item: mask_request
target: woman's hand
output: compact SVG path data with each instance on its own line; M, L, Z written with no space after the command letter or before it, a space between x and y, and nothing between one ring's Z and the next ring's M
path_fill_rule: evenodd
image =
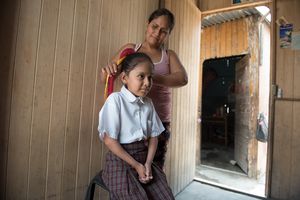
M101 78L102 82L105 82L106 80L106 78L109 74L109 76L113 76L117 75L118 71L118 64L117 66L116 62L110 62L110 63L101 69L102 74Z
M108 75L118 76L121 70L120 68L120 64L118 67L117 63L120 57L121 52L125 49L128 48L133 49L135 48L135 44L131 43L128 43L120 48L116 54L112 57L110 62L105 66L101 69L102 74L101 77L101 81L104 82L106 81L107 74Z

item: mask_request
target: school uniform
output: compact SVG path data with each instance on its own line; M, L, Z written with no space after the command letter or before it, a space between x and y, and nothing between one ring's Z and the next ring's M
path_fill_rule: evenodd
M110 137L119 141L122 146L134 159L143 164L146 162L148 149L147 142L147 138L151 137L155 137L161 134L165 130L153 106L151 99L147 97L135 97L124 85L120 92L116 92L111 94L103 106L99 114L99 124L98 129L101 140L105 134ZM102 176L104 182L109 189L111 197L111 199L138 200L165 200L174 199L172 192L168 185L164 172L154 164L152 166L153 179L149 183L145 184L139 182L138 173L127 163L109 151L106 156L106 161Z

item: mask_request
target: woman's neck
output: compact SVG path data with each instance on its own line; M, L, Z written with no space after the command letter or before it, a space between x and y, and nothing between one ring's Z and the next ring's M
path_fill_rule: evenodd
M142 43L142 48L143 48L148 51L152 52L156 51L160 51L161 50L161 46L150 45L150 44L145 41Z

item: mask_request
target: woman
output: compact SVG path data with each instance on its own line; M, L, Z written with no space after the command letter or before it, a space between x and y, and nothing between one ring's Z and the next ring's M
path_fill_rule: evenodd
M122 51L127 48L133 48L135 51L145 53L150 57L154 64L153 86L148 95L152 100L155 108L165 128L165 130L159 137L158 147L153 161L163 170L167 148L167 144L170 136L171 106L171 87L180 87L186 85L188 81L187 74L176 53L172 50L163 48L174 26L174 16L169 10L162 8L154 11L148 19L148 23L143 43L139 44L135 44L129 43L120 48L117 54L112 59L110 64L102 68L102 80L105 80L106 75L112 75L116 76L120 73L120 69L116 63Z

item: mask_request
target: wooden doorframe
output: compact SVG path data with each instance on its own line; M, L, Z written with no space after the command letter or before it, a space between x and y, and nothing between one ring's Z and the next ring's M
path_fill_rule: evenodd
M266 175L265 192L265 196L268 197L270 196L271 187L272 171L272 159L273 155L274 133L274 124L275 102L275 97L276 91L274 91L273 85L276 85L276 61L275 57L276 53L276 25L275 21L276 17L276 0L266 0L262 1L249 3L243 3L242 5L238 5L216 9L201 12L201 19L208 15L212 14L216 14L216 13L229 11L258 6L265 6L269 7L272 18L271 22L270 33L270 84L269 107L269 118L268 123L269 131L268 129L269 134L269 138L267 152ZM202 72L200 69L200 74L201 80L199 80L199 94L201 94L201 88L200 86L202 82ZM200 159L201 159L200 155L196 155L196 165L200 165ZM199 66L202 70L203 64L205 59L201 59ZM201 126L199 122L198 131L200 136L202 135L200 134ZM201 103L201 95L198 102ZM201 140L200 142L197 146L201 145ZM201 114L201 110L199 116L199 118ZM208 59L210 58L205 58Z
M277 84L276 83L276 61L275 57L276 53L276 27L275 23L276 15L276 0L272 0L269 5L271 16L272 17L270 31L270 85L269 107L269 120L268 124L269 130L269 138L267 150L267 155L266 174L265 193L266 197L270 197L271 190L272 168L273 147L274 143L274 125L275 103L275 93L273 85Z

